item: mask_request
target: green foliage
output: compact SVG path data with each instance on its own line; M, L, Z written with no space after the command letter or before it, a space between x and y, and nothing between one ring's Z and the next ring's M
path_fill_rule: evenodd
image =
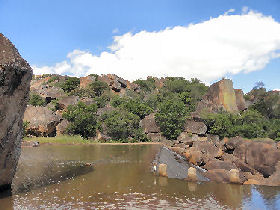
M47 82L47 83L51 83L59 80L59 76L58 75L55 75L51 76L51 77Z
M41 96L37 94L31 93L30 96L28 104L35 106L45 106L46 104L46 103L45 99L41 97Z
M150 92L155 89L156 85L155 87L155 80L152 78L147 78L147 80L137 80L132 83L134 83L140 86L140 89L145 92Z
M273 119L272 121L271 119L268 125L269 127L269 135L268 133L269 138L274 139L278 141L280 141L280 119Z
M215 134L220 136L220 138L228 137L241 136L247 138L262 138L267 136L268 129L267 126L267 120L258 112L254 110L249 110L242 113L241 115L224 112L216 114L207 114L203 116L204 121L208 128L208 132L211 134Z
M120 141L128 139L130 137L135 137L139 140L143 139L143 138L139 133L139 124L140 118L136 115L132 113L130 113L124 110L117 109L103 114L101 118L104 123L105 127L106 130L109 136L113 138L113 140L118 140Z
M133 99L129 98L121 98L117 96L112 99L111 103L113 107L118 107L129 112L134 114L138 116L142 119L146 116L152 113L153 109L146 104L147 103L142 102L138 99L137 98Z
M96 135L97 121L96 110L97 112L97 105L95 104L87 105L82 102L78 102L78 104L76 105L70 105L67 107L67 111L63 113L63 118L67 119L70 123L68 128L68 132L72 134L78 134L82 136L83 138L88 139L89 137L93 137Z
M76 77L67 77L64 82L61 83L60 86L63 90L64 92L69 93L79 87L80 81L80 79Z
M30 123L31 122L25 121L23 121L23 137L26 137L27 135L27 129Z
M107 95L103 95L99 97L95 97L94 100L97 105L98 108L102 108L106 106L106 104L110 101L110 97Z
M183 125L184 125L187 113L185 105L181 100L166 100L162 102L161 102L158 107L158 111L155 116L156 116L156 121L159 126L161 131L166 138L170 139L175 139L179 136L183 129Z
M58 99L54 99L56 100L52 100L50 103L51 105L50 110L54 111L54 112L60 109L60 106L58 102Z
M92 82L89 86L89 89L93 90L95 94L95 96L99 96L98 97L102 95L104 92L104 91L109 89L109 85L108 87L107 83L100 81L96 81Z

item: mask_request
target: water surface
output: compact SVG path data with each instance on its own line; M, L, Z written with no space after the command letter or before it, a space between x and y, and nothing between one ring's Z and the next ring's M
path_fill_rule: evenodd
M170 179L155 176L150 170L151 163L156 154L160 150L160 145L94 145L72 146L57 146L51 145L34 148L23 148L22 154L16 176L13 185L14 191L12 195L0 198L0 209L44 209L48 208L53 209L92 209L97 208L138 209L154 209L158 208L171 209L280 209L280 187L260 187L225 184L219 184L210 182L192 183L177 179ZM93 163L93 167L89 166Z

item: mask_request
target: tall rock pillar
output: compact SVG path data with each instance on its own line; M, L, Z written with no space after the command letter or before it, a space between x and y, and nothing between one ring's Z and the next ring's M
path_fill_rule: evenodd
M4 35L0 33L0 191L10 188L17 165L21 150L22 129L23 125L22 119L27 103L29 94L30 82L32 78L32 70L28 63L22 58L15 47Z

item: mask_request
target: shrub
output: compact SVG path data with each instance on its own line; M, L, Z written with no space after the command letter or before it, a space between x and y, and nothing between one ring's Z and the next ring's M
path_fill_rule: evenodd
M94 137L96 135L97 121L96 110L97 112L97 105L95 104L87 105L82 102L78 102L78 104L76 105L70 105L67 107L67 111L63 113L63 118L67 119L70 123L68 128L67 128L69 133L72 134L78 134L87 139L90 137Z
M134 83L140 86L140 89L145 92L150 92L155 89L155 80L152 78L147 78L147 80L137 80L132 83Z
M30 123L31 122L25 121L23 121L23 135L22 133L23 137L26 137L27 135L27 128Z
M92 82L89 86L89 89L93 90L95 94L95 96L99 96L98 97L102 95L105 90L109 89L109 85L108 87L107 83L100 81L96 81Z
M136 137L136 135L138 139L141 139L139 135L139 130L138 132L140 118L136 115L128 112L127 111L118 109L119 110L114 110L107 113L103 114L101 118L104 123L107 134L115 140L121 141L126 140L130 137Z
M61 83L60 86L63 90L64 92L69 93L79 87L80 81L80 79L76 77L67 77L64 82Z
M175 100L167 100L160 103L158 107L158 111L155 116L157 124L158 124L163 135L169 139L176 139L180 134L182 132L184 123L185 123L186 115L187 114L185 105L182 101L173 99Z
M29 103L30 105L37 106L45 106L46 104L46 103L45 99L40 96L40 95L32 93L31 95L30 93Z

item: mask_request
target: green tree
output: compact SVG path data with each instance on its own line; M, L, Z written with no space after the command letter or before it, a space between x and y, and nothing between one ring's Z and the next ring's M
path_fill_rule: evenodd
M124 110L117 109L103 114L101 118L104 123L106 132L107 132L109 136L113 138L115 140L123 141L128 139L128 137L132 137L136 136L137 133L139 128L139 124L140 118L136 115L132 113L128 112Z
M76 105L70 105L67 107L67 111L63 113L63 118L67 119L70 123L68 129L69 133L72 134L78 134L87 139L90 137L94 137L96 134L97 122L97 118L96 114L97 110L97 106L96 104L86 105L86 104L82 102L78 102L78 104Z
M108 87L107 83L100 81L97 81L99 80L93 82L89 85L89 89L92 89L95 93L95 95L99 97L100 96L104 93L104 91L109 89L109 85Z
M160 103L158 107L158 111L156 114L156 121L159 126L161 131L166 138L170 139L176 139L180 134L182 132L186 117L187 114L185 105L181 100L177 100L173 99L175 100L166 100Z
M76 77L66 77L65 81L60 84L60 86L63 90L64 92L69 93L79 87L80 81L80 79Z

